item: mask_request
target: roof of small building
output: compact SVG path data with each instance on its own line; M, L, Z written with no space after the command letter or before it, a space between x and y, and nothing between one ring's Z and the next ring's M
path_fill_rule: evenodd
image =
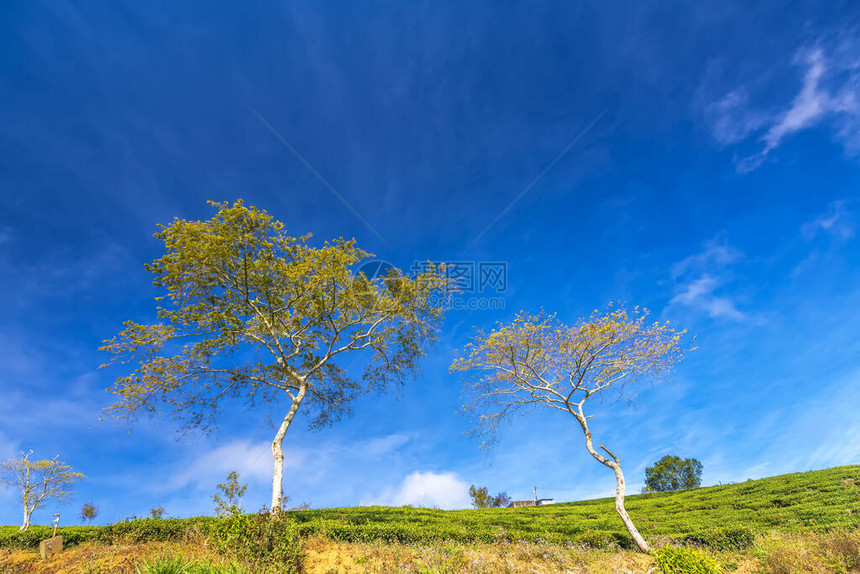
M536 502L533 500L527 500L523 501L512 501L506 508L514 508L523 507L536 506Z

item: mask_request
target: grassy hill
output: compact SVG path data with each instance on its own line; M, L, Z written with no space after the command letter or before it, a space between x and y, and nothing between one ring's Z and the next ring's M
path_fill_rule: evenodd
M838 528L854 529L860 527L860 464L804 473L795 473L739 483L678 492L628 496L626 507L645 538L666 537L681 539L706 535L709 531L747 530L755 534L778 528L785 530L828 530ZM598 541L602 539L614 539L624 544L628 537L614 509L614 499L607 498L529 508L447 511L417 508L366 507L297 511L292 513L302 529L319 531L334 539L351 541L380 539L407 542L434 539L491 542L495 540Z
M749 544L751 537L777 529L783 531L823 531L860 528L860 464L810 472L789 474L739 483L678 492L629 496L627 500L629 513L644 536L651 539L691 540L715 548L741 547ZM627 548L631 541L614 511L613 499L608 498L528 508L448 511L408 507L356 507L292 511L287 516L302 537L316 536L343 542L431 542L442 541L490 543L503 540L514 541L585 544L600 546L616 543ZM68 545L91 540L107 542L118 539L142 542L176 540L191 528L206 532L218 520L202 517L185 519L149 519L125 522L103 527L60 527ZM49 527L33 527L29 533L19 534L15 526L0 527L0 546L33 546L49 532Z

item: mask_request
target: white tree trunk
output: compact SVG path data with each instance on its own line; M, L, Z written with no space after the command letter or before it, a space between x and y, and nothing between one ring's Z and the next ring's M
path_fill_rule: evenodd
M271 507L270 511L273 515L282 509L283 501L283 475L284 463L283 442L287 431L306 393L306 386L302 385L294 399L290 408L279 427L271 446L273 455L274 468L273 471L272 494Z
M584 415L580 403L578 412L571 412L580 424L585 435L587 450L597 461L613 470L616 478L616 487L615 508L627 530L642 553L650 553L650 548L633 523L624 507L625 489L625 482L619 459L601 444L600 447L609 454L612 459L607 459L594 449L592 436L587 424L587 419Z
M25 505L24 512L24 518L22 526L19 529L19 531L27 531L30 526L30 521L32 510L29 510Z
M650 548L633 523L628 514L624 506L625 490L625 482L621 467L616 458L615 464L612 467L614 471L616 479L616 489L615 508L626 528L640 550L645 553L650 553Z

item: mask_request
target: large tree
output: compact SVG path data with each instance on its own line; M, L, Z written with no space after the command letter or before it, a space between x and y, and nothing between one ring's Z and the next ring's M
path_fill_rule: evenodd
M698 488L701 484L703 466L701 462L694 458L682 459L678 456L666 455L645 470L645 485L642 492L664 492L685 489Z
M141 412L154 413L160 404L171 410L187 430L196 428L207 432L217 427L217 415L226 400L241 399L251 406L286 401L286 410L276 420L277 429L271 445L274 462L271 505L272 513L281 508L283 499L283 439L300 408L311 414L311 427L327 426L351 412L351 401L363 391L383 391L390 383L402 383L415 369L429 342L435 340L443 308L437 291L444 287L444 275L432 267L417 277L409 278L393 271L370 280L356 268L371 255L357 248L354 240L339 239L312 247L309 235L297 238L286 234L284 225L262 210L242 204L241 199L233 204L209 202L219 211L208 221L175 220L155 234L164 244L166 253L145 267L155 276L155 285L166 290L165 305L157 307L157 321L147 324L126 321L125 329L103 346L119 361L139 364L132 374L119 377L112 388L119 399L108 411L125 421ZM352 374L363 367L363 378Z
M682 339L685 332L677 332L667 323L647 323L647 310L636 308L630 310L611 307L605 312L596 312L572 326L565 325L553 315L542 312L536 315L520 312L510 324L501 324L489 333L479 333L461 356L452 363L452 370L472 372L473 382L467 389L466 412L472 415L475 425L473 432L493 438L500 424L508 422L513 415L526 408L544 408L571 416L578 422L584 434L586 449L593 458L613 471L616 479L616 510L635 543L644 552L650 552L649 547L632 522L624 506L625 482L619 458L603 445L598 446L607 456L596 450L588 421L595 415L586 413L586 404L596 399L625 396L626 386L641 378L658 378L667 373L683 357Z
M33 450L26 452L22 452L20 457L6 460L0 463L0 481L10 485L19 492L20 500L23 506L23 523L19 530L24 531L29 530L32 513L39 507L51 501L61 502L66 500L72 495L74 484L85 477L82 473L73 471L70 466L59 460L59 455L52 459L30 460Z

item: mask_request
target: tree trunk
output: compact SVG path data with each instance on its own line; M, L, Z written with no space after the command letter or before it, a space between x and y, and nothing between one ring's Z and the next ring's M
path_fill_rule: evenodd
M577 411L570 411L580 424L585 436L587 450L597 461L613 470L616 478L616 487L615 508L627 530L642 553L650 554L650 548L633 523L624 507L625 483L619 459L603 445L599 445L612 459L607 459L594 449L592 435L587 424L587 419L582 410L582 405L580 402Z
M287 431L306 393L306 386L302 385L294 399L290 408L279 427L271 446L273 455L274 468L273 471L272 494L271 507L270 511L273 515L282 509L283 501L283 473L284 463L283 442Z
M633 523L628 514L624 506L625 490L625 481L620 464L616 461L612 467L614 471L616 479L616 487L615 508L626 528L640 550L644 553L650 553L650 548Z
M32 512L25 507L24 510L24 518L22 526L19 529L19 531L27 531L30 526L30 519Z

